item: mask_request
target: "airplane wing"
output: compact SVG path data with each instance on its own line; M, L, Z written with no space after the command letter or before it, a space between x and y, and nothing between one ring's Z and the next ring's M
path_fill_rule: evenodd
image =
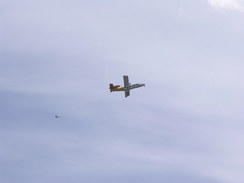
M128 76L123 75L125 76L123 76L124 82L124 87L127 88L125 87L129 86L129 80Z
M130 95L130 91L129 90L125 90L125 97L131 96Z

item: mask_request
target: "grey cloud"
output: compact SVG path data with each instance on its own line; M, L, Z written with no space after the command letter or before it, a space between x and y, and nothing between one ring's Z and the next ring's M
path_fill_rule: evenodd
M243 179L241 161L243 149L242 143L243 99L242 71L243 65L242 39L243 35L241 16L229 13L224 16L209 10L207 4L188 1L181 3L177 1L169 1L148 3L136 1L78 1L44 1L40 2L26 1L19 2L12 0L5 3L3 48L1 53L0 68L0 99L1 151L0 155L1 167L1 182L91 182L180 182L230 182L239 183ZM146 82L145 88L132 91L132 95L125 99L122 93L110 93L107 86L111 82L122 85L122 74L128 74L132 82ZM53 115L60 115L60 119L55 119Z

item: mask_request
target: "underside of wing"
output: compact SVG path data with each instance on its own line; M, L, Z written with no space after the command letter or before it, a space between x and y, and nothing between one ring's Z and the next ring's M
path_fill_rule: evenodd
M129 86L129 80L128 76L123 75L125 76L123 76L124 82L124 86L125 88Z
M130 91L125 91L125 97L131 96L130 95Z

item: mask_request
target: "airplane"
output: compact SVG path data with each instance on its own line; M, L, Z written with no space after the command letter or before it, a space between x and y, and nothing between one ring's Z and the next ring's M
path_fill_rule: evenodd
M119 85L114 85L110 83L109 86L110 92L117 91L124 91L125 93L125 97L131 96L130 95L130 90L133 89L138 88L144 86L145 88L145 84L133 84L132 86L130 82L129 84L129 77L125 75L123 77L124 83L124 87L122 87Z

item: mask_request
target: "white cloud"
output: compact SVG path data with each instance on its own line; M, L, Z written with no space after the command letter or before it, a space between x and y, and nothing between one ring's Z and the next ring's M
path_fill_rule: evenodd
M208 0L209 3L214 7L219 8L223 8L227 9L236 10L243 12L244 12L244 0Z
M108 1L55 1L8 0L6 8L6 21L4 21L4 46L0 64L0 126L0 145L3 149L0 153L0 161L5 167L0 174L0 182L14 183L45 182L53 182L53 176L59 182L104 182L108 183L113 182L190 182L223 182L240 183L244 181L243 170L244 139L243 130L244 86L242 80L244 76L242 69L244 67L242 50L243 44L240 38L244 37L242 18L233 19L206 12L200 1L181 3L174 1L156 1L152 3L125 0L112 3ZM124 99L122 93L110 93L107 88L109 82L122 84L122 74L128 74L132 82L145 82L147 85L145 89L133 91L131 98ZM54 119L55 114L62 116L59 120ZM217 6L220 1L209 1ZM179 7L187 11L178 13ZM175 179L170 178L171 173ZM111 180L105 179L112 176Z

